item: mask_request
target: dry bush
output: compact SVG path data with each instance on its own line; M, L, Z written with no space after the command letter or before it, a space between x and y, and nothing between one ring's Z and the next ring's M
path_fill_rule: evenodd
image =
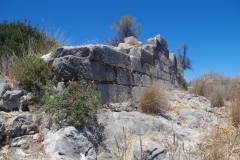
M240 93L238 97L239 98L236 98L235 102L232 102L231 109L231 117L234 124L234 125L238 126L240 123Z
M200 145L196 153L196 154L200 155L202 159L207 160L222 160L237 159L239 158L240 150L239 146L240 144L240 134L239 130L234 127L235 126L224 124L218 124L216 128L216 131L211 133L203 138L204 140Z
M141 109L144 113L153 114L160 114L166 111L167 106L166 99L166 92L164 88L161 84L157 83L155 83L151 85L147 87L146 86L142 93L140 97L140 105Z
M192 82L191 83L191 88L190 92L198 95L207 97L210 100L213 107L219 107L224 106L224 101L227 100L235 100L236 96L240 91L240 79L239 77L233 78L228 77L216 72L208 72L203 75L197 78Z

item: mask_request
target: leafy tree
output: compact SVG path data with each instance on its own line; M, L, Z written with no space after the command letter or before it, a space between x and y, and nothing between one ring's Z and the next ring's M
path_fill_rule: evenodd
M178 65L183 75L184 70L188 69L193 70L192 63L191 59L187 56L187 52L188 46L186 43L184 43L181 45L181 49L179 46L177 56Z
M141 28L139 23L135 24L137 20L130 15L126 15L128 16L122 16L118 22L112 24L112 26L111 26L114 31L116 31L116 33L115 37L111 38L112 39L107 39L107 42L109 45L116 46L120 43L124 42L124 38L132 36L136 38L137 38L140 32Z

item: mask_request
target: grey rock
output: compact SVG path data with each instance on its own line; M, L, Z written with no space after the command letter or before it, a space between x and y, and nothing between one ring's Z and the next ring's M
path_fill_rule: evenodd
M131 68L134 72L135 71L142 73L145 73L146 75L147 66L146 68L146 63L140 59L137 58L133 56L130 56L130 62Z
M69 55L72 55L80 57L88 57L90 53L90 49L88 44L87 46L79 46L77 47L65 46L61 48L58 48L56 52L56 56L57 58Z
M92 60L102 62L110 65L124 68L128 68L129 64L129 57L125 54L121 52L119 52L107 46L94 46L91 48L90 57L88 57Z
M131 91L130 87L125 86L121 85L111 84L98 84L97 87L101 94L101 98L100 99L102 103L102 104L109 103L117 103L126 101L130 99L131 97Z
M5 101L5 99L9 100L13 100L19 98L23 95L23 91L21 90L15 90L11 91L6 91L4 95L2 97Z
M170 74L165 72L162 72L162 78L165 80L170 81Z
M155 69L155 75L153 75L157 78L162 78L163 73L162 72L160 69Z
M140 97L144 89L144 87L133 87L132 90L132 98L137 102L141 101L140 100Z
M226 118L220 118L219 121L219 123L230 124L230 121Z
M169 73L169 69L167 65L165 64L163 64L162 67L163 67L163 71L167 73Z
M2 97L5 92L6 91L5 86L6 83L0 83L0 99Z
M156 37L157 40L167 48L168 48L168 44L166 40L165 40L159 33Z
M53 63L53 71L55 75L56 75L58 79L62 79L69 80L78 78L81 76L82 76L87 79L102 81L115 81L115 73L112 67L102 65L102 64L95 62L89 61L88 59L84 59L79 57L71 56L72 55L68 56L65 56L60 58L56 58Z
M119 112L122 111L132 111L134 109L131 103L129 102L125 102L121 103L110 103L103 106L103 107L111 109L113 111Z
M134 159L137 160L141 160L145 159L152 160L154 159L159 160L166 158L166 154L167 152L165 146L162 144L156 144L152 142L148 142L145 147L143 145L141 149L140 146L136 146L134 149ZM141 150L142 148L142 152Z
M153 45L151 44L147 44L143 46L143 50L144 49L153 55L154 57L155 58L159 60L160 60L161 56L162 53Z
M141 86L146 87L146 86L150 86L151 84L151 78L149 76L143 75L142 74L141 81Z
M17 146L19 146L23 145L27 143L27 140L23 139L17 142Z
M148 52L143 49L139 48L132 48L129 53L129 55L131 55L141 59L145 62L151 65L153 65L153 55L152 55Z
M157 48L161 53L164 51L164 47L156 38L155 36L154 38L152 38L148 39L148 44L150 44Z
M156 67L158 69L163 70L163 64L160 60L156 59L154 61L154 67Z
M179 72L178 71L177 65L177 61L175 53L170 53L169 56L170 63L170 67L173 68L175 73Z
M11 91L6 91L2 97L2 101L0 103L0 110L3 110L10 111L14 109L19 109L21 105L21 103L20 99L23 94L23 91L21 90L15 90Z
M119 43L117 49L119 51L121 51L125 53L129 53L130 52L130 48L131 49L134 47L128 44L123 43Z
M43 143L45 147L46 152L50 155L52 159L74 160L78 160L81 159L81 154L85 156L87 160L95 160L97 157L97 146L100 142L100 132L98 130L97 126L92 125L92 128L85 128L81 130L77 130L76 128L72 127L60 128L62 129L57 130L53 130L48 133L45 138L45 140Z
M117 84L126 85L137 85L139 83L137 78L134 78L134 74L131 72L125 69L117 68L117 73L116 71L117 75Z

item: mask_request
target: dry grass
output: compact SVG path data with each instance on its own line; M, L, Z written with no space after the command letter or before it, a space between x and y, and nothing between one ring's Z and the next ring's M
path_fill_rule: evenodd
M120 160L127 160L129 159L129 155L131 154L129 154L131 147L130 149L132 142L129 135L127 133L124 127L122 129L122 133L120 136L119 134L114 136L115 140L115 146L113 150L113 154Z
M213 72L209 72L197 78L192 82L191 83L191 88L190 92L198 95L207 97L211 102L213 108L214 107L220 107L224 106L224 101L227 100L227 101L232 100L234 101L237 97L236 97L240 92L240 77L232 78L223 75L219 73Z
M200 145L198 149L196 154L200 155L201 159L208 160L227 160L232 159L239 160L240 150L239 145L240 147L240 134L239 130L234 127L235 126L224 124L218 124L214 132L211 133L203 138L204 139L202 143Z
M166 111L167 107L166 98L166 92L162 85L158 83L155 83L151 85L147 87L146 86L142 93L140 97L140 105L142 112L150 114L160 114Z

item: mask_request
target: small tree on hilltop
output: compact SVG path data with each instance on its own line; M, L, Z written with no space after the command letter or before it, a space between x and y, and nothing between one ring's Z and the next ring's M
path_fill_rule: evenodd
M124 42L124 38L132 36L136 38L137 38L140 32L140 28L141 28L139 23L135 24L137 20L130 15L126 15L128 16L122 16L120 20L117 22L112 24L112 26L111 26L114 31L116 31L116 33L115 37L106 40L109 45L116 46L120 43L122 43Z

